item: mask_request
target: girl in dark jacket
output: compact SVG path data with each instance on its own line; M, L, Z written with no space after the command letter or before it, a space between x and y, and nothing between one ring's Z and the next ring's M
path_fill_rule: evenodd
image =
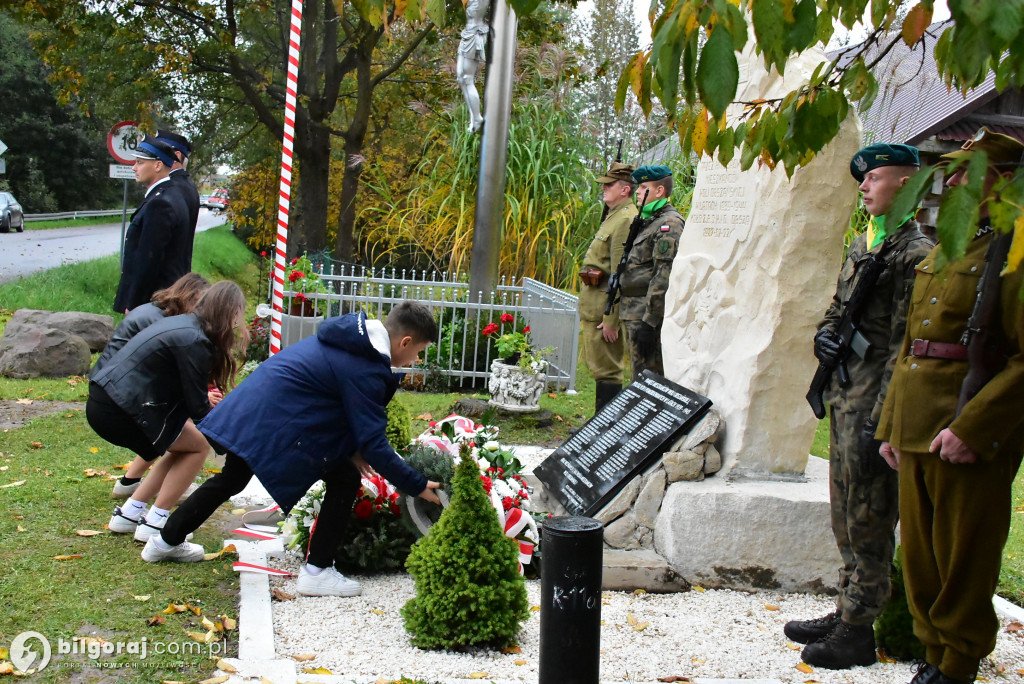
M162 527L169 510L196 477L209 451L209 444L193 425L211 410L207 386L231 387L238 366L233 352L244 348L247 341L244 323L245 298L239 287L231 281L221 281L210 288L200 299L194 313L168 317L146 327L133 337L91 379L86 418L99 437L132 451L149 462L168 452L123 507L116 507L108 527L115 533L134 533L142 542ZM147 515L146 503L155 496L156 502Z
M90 372L90 378L96 375L125 344L146 327L167 317L191 313L202 295L209 289L210 283L200 274L191 272L179 278L172 286L155 292L150 303L137 307L127 314L114 333ZM137 456L120 480L115 482L112 493L113 498L124 499L132 495L138 487L143 476L153 463ZM224 396L220 388L207 392L212 407Z

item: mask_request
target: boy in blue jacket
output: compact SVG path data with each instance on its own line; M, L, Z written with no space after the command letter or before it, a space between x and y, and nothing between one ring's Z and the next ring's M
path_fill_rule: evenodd
M150 538L141 554L145 561L197 562L203 560L204 547L186 541L186 536L201 525L223 503L243 489L254 474L286 514L318 479L325 481L325 497L311 539L307 562L300 572L297 591L304 595L359 596L362 587L333 569L333 560L360 487L360 477L376 470L401 491L440 504L434 491L440 484L428 480L399 457L386 439L387 407L399 384L390 368L411 365L439 333L429 308L409 300L394 307L383 323L359 313L330 319L322 324L317 334L285 349L260 365L240 386L226 396L199 424L198 428L226 459L222 471L208 480L169 517L160 534Z

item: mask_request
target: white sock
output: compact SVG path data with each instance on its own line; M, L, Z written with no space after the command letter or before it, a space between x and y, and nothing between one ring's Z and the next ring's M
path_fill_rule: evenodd
M149 511L148 515L146 517L146 522L152 525L159 526L168 516L170 512L166 509L162 509L158 508L154 505Z
M324 569L311 564L307 563L306 568L307 573L312 576L318 576Z
M127 517L133 519L137 519L146 515L147 505L146 503L132 499L128 499L125 506L122 509L122 513Z
M163 551L168 551L173 548L173 547L165 542L160 534L154 534L150 539L154 544L157 548Z

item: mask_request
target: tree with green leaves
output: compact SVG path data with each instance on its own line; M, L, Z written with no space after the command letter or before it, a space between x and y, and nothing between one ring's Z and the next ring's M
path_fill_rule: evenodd
M633 91L646 111L655 97L664 105L684 151L713 156L725 165L738 152L743 170L757 161L773 168L780 163L788 175L811 160L837 134L853 103L866 110L879 89L872 67L900 41L912 46L922 40L931 22L934 0L919 0L900 18L901 0L667 0L653 19L653 47L635 54L619 78L616 106L621 106L629 89ZM1018 0L949 0L952 21L936 40L934 52L940 75L951 89L964 93L980 84L994 71L997 90L1024 86L1024 5ZM1024 170L997 185L987 199L978 187L962 186L943 194L937 228L944 251L950 258L962 254L969 233L973 233L982 201L990 202L993 223L1000 231L1016 231L1009 269L1014 270L1024 258ZM738 56L752 39L765 67L783 74L790 59L810 47L827 45L838 24L850 29L863 20L869 31L864 41L819 64L807 83L778 98L736 103L739 75ZM913 178L889 210L893 217L915 205L923 195L937 167L925 167ZM730 118L725 113L731 104L741 105Z

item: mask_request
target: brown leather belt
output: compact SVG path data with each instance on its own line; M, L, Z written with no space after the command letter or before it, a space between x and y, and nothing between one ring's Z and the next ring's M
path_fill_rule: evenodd
M953 360L966 360L967 356L967 346L959 343L948 343L931 341L918 338L913 341L911 348L911 355L915 357L928 358L935 358Z

